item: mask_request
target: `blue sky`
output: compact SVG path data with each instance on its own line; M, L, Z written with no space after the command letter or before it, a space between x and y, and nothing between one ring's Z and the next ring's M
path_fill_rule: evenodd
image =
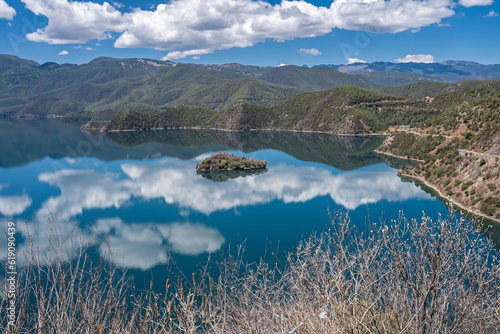
M169 1L147 0L142 1L120 0L106 2L95 0L70 1L66 0L0 0L0 54L10 54L42 63L50 61L61 63L84 63L101 56L124 58L134 57L170 60L183 62L223 64L232 62L265 66L276 66L280 64L312 65L319 64L344 64L357 61L397 61L438 62L448 60L467 60L487 64L500 63L500 6L492 0L428 0L422 1L400 0L269 1L235 0L175 0Z

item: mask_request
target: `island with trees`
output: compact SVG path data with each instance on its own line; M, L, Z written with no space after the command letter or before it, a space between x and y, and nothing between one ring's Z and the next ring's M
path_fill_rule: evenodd
M219 152L212 155L196 165L196 171L223 171L246 170L250 170L263 169L267 167L268 162L265 160L259 160L251 158L239 157L233 154L229 154L226 152Z

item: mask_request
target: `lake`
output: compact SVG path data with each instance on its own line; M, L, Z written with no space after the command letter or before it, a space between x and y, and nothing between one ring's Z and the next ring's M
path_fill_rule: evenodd
M76 125L63 124L56 120L18 121L0 120L0 226L5 227L11 219L15 220L20 239L18 252L27 248L28 229L42 250L48 246L47 236L52 226L56 226L62 235L70 235L70 241L78 242L75 225L80 226L83 235L96 237L97 242L107 241L116 254L115 263L129 270L138 287L148 286L151 278L164 276L173 259L181 270L189 272L204 264L209 254L245 246L245 259L252 262L275 251L281 256L295 248L300 240L315 231L320 232L332 227L328 212L348 212L356 227L368 234L374 223L398 218L401 210L407 218L421 218L423 212L435 220L439 214L448 215L447 206L428 190L397 176L397 168L406 162L374 153L384 138L377 136L338 136L326 134L264 131L260 132L232 132L201 130L174 130L112 133L107 136L86 134ZM194 167L197 163L217 150L269 161L268 169L244 174L225 173L197 174ZM5 260L7 253L6 241L0 240L0 259ZM498 242L498 224L487 222L492 225L491 232ZM154 290L161 291L164 283L159 282Z

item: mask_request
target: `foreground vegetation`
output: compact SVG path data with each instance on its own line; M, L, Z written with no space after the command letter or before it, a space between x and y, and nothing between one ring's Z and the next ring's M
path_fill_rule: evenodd
M198 273L164 277L167 294L134 290L113 264L120 254L112 254L109 248L97 250L93 240L84 240L75 254L62 243L65 236L59 236L56 227L50 236L50 248L47 254L40 253L35 244L30 244L25 267L19 270L19 285L17 293L18 319L12 333L38 332L43 333L363 333L371 332L392 333L500 333L500 267L498 255L491 242L484 239L469 222L454 217L431 219L425 215L419 220L407 220L401 216L400 220L369 226L367 235L356 233L346 215L334 214L331 229L321 234L315 234L299 243L295 251L288 254L284 263L277 254L275 260L245 263L241 247L236 254L221 257L215 264L218 275L209 274L210 264ZM0 328L3 332L7 332L6 312L1 312ZM7 309L6 291L2 291L1 308ZM0 288L5 289L5 281Z

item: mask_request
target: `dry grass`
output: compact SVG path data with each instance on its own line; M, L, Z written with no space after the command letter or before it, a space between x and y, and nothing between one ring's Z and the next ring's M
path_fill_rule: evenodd
M468 333L499 333L500 268L498 254L490 243L478 234L469 223L454 218L431 220L425 216L419 221L408 221L402 217L396 222L374 226L367 237L354 232L347 216L337 215L332 218L332 229L302 241L282 264L277 257L271 262L245 263L241 249L217 262L218 276L209 275L208 265L198 273L166 281L167 295L136 291L131 294L132 288L106 256L97 258L91 256L93 244L91 240L82 240L74 261L65 261L70 255L63 245L61 236L52 232L51 252L43 258L32 244L26 258L28 265L19 273L20 285L18 292L18 322L12 333ZM0 332L7 332L5 312L2 313ZM317 313L327 309L330 313L321 319ZM7 300L2 298L1 309L6 310Z

